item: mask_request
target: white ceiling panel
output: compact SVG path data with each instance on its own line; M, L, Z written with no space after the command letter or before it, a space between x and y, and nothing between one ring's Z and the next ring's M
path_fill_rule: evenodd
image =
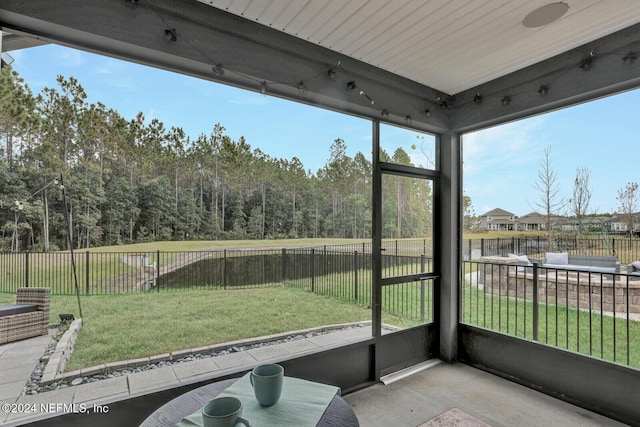
M567 13L557 21L539 28L526 28L521 22L529 12L552 1L542 0L273 0L199 0L204 3L287 33L447 93L454 94L518 70L629 26L640 22L640 0L563 0L569 7Z
M334 31L339 26L344 22L344 14L351 14L362 5L364 1L345 2L340 0L331 0L327 5L328 13L319 14L315 11L312 15L312 17L306 25L298 29L299 34L306 40L312 40L316 43L321 44L323 39Z
M288 6L291 4L297 4L296 0L290 0L292 1L271 2L263 14L263 15L257 18L258 22L264 23L280 31L288 32L287 27L290 23L300 12L299 8Z
M367 49L367 46L375 47L375 45L385 39L385 33L390 28L394 26L394 14L407 8L407 1L389 2L381 1L378 8L370 12L372 12L358 27L358 32L343 39L341 45L341 50L348 55L366 60L364 53ZM400 21L395 20L396 23Z
M226 0L222 1L226 6L226 8L229 12L246 17L253 20L252 16L245 15L245 11L251 3L264 3L262 2L254 2L251 0Z
M331 38L339 27L345 24L345 17L354 15L359 9L365 5L366 0L354 0L346 2L342 0L334 0L333 4L336 4L335 12L327 23L326 27L318 29L310 33L310 40L317 40L317 43L326 47L331 47Z
M384 0L362 1L358 8L349 13L345 13L342 17L342 21L338 27L326 37L322 45L331 49L349 55L345 50L345 46L351 42L366 30L363 29L367 24L377 10L385 4ZM309 40L313 42L318 42L320 41Z
M284 27L286 32L296 35L300 38L310 40L310 33L322 26L326 24L337 11L336 6L331 0L325 4L321 4L316 2L308 2Z

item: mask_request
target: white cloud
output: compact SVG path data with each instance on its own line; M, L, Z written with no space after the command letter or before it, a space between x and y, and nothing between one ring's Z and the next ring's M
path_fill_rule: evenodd
M468 134L463 136L463 148L464 170L465 176L472 176L481 175L485 177L491 176L493 168L499 167L501 169L508 167L514 170L529 166L537 166L546 145L541 140L541 134L545 120L544 116L507 124Z
M463 180L465 195L470 196L478 214L498 207L519 214L531 211L529 199L536 194L532 186L536 179L539 163L543 156L545 147L549 145L546 140L544 128L547 117L539 116L534 118L516 122L468 134L463 136Z
M59 64L63 66L75 68L84 66L86 61L84 56L82 52L77 50L69 49L59 49Z
M133 92L138 91L138 86L135 79L129 76L124 76L122 77L106 79L102 82L114 88L128 92Z
M106 75L111 75L115 73L113 67L108 64L104 63L106 64L101 64L96 66L94 70L97 74Z
M269 101L267 97L263 95L252 95L254 94L245 97L229 100L229 102L236 105L247 106L260 106L265 105L269 103Z
M136 67L133 67L129 64L109 58L101 58L92 68L94 73L100 75L101 83L111 88L121 91L134 92L139 90L139 85L137 81L139 75L135 73Z

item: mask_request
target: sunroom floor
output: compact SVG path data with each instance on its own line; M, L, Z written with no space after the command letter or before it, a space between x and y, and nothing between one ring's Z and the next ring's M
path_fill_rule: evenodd
M411 427L420 426L431 420L426 426L483 426L482 422L494 427L503 426L564 426L621 426L626 425L486 372L460 363L451 364L437 363L431 367L387 385L379 384L350 394L344 397L352 406L362 427L393 426Z

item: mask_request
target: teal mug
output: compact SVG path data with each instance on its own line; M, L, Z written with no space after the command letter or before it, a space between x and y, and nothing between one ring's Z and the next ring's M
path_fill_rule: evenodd
M256 367L250 374L250 381L254 389L255 397L260 405L266 407L274 405L280 398L282 391L284 376L284 368L277 364L267 364Z
M234 397L221 397L212 400L204 406L202 410L203 426L206 427L234 427L241 424L247 427L251 427L249 421L241 417L243 406L241 401Z

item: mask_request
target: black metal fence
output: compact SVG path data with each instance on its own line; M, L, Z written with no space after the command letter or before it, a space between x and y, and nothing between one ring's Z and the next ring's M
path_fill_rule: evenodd
M634 261L640 259L640 239L636 237L613 237L609 236L592 238L559 237L551 241L545 236L517 236L505 238L477 239L463 239L462 252L463 259L467 261L476 260L483 256L506 256L510 253L531 256L538 258L544 257L545 252L568 252L573 254L590 255L602 255L617 256L619 261L624 264L629 264Z
M302 282L311 289L338 286L335 276L351 272L355 276L371 269L371 243L358 243L346 245L326 245L313 248L251 249L200 251L160 251L140 253L124 252L75 252L73 260L69 252L45 253L0 253L0 292L15 292L19 286L49 286L54 294L75 294L75 286L83 295L108 294L197 287L232 288L255 287L284 282ZM383 246L383 271L388 275L417 273L422 258L426 260L428 271L432 271L430 240L417 239L398 241L384 241Z
M76 252L72 260L71 253L0 253L0 292L14 293L20 286L48 286L54 295L74 295L77 287L81 295L95 295L205 288L226 289L252 288L282 284L356 303L367 307L371 307L371 282L372 256L370 242L346 245L327 245L314 248L252 249L176 252L159 251L144 253L120 252ZM432 280L426 280L419 283L400 284L386 287L383 297L383 310L394 315L421 322L430 320L432 315ZM433 272L430 240L384 241L383 246L382 267L384 276Z
M461 322L528 339L612 362L640 368L640 276L621 273L611 274L539 267L535 265L530 267L480 262L463 262L463 280L461 306Z

